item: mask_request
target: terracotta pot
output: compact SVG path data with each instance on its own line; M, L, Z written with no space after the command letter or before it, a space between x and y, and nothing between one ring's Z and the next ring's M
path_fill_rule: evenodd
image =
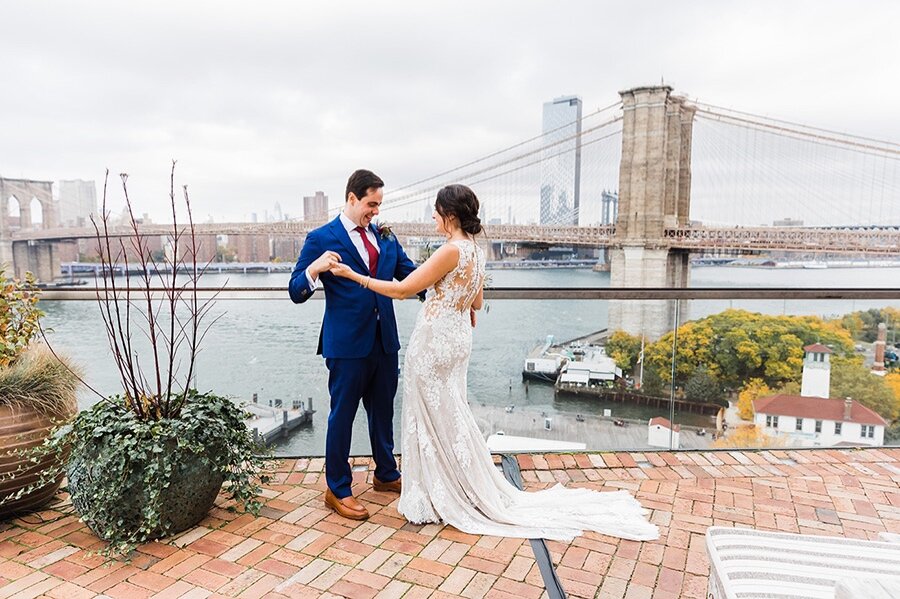
M76 408L73 401L69 414L50 416L24 405L0 405L0 500L5 499L38 480L41 472L56 462L56 457L52 455L45 456L37 463L33 463L27 458L14 454L18 450L23 450L41 445L58 421L75 413ZM63 477L62 473L57 480L47 484L13 501L0 505L0 518L7 518L14 514L36 510L50 500L56 494ZM3 476L16 471L21 467L25 467L23 471L10 478Z

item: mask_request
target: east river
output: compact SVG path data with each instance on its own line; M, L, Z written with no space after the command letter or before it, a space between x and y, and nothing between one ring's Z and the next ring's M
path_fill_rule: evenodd
M312 397L316 412L312 425L299 428L277 448L279 453L290 455L317 455L323 453L328 401L325 363L315 352L325 302L315 300L299 306L291 303L286 294L282 300L219 300L213 309L213 317L220 317L205 339L198 360L196 385L202 390L211 390L246 401L256 392L262 404L278 397L288 406L292 400ZM574 338L607 327L607 301L578 301L490 300L489 311L480 313L474 335L469 377L469 399L473 405L502 411L506 406L545 415L600 414L605 407L621 418L645 418L665 414L663 410L618 404L608 405L589 399L554 398L552 386L521 382L524 357L549 334L557 340ZM84 368L87 382L104 395L116 393L120 388L98 308L93 301L43 301L44 325L52 330L48 336L55 349L73 358ZM694 287L895 287L900 268L787 269L720 267L693 267L691 278ZM886 302L858 301L694 301L689 304L692 319L733 307L774 314L831 316L882 305ZM545 269L537 270L490 270L494 287L609 287L609 274L583 269ZM286 287L287 273L232 275L208 274L204 279L203 286L235 286ZM421 304L413 300L395 303L402 345L406 342ZM364 413L360 407L354 434L353 452L363 454L368 452ZM572 439L587 443L590 448L602 448L604 439ZM97 397L86 391L80 396L83 407L94 402ZM694 416L679 416L681 423L703 425ZM395 419L397 432L402 398L398 392ZM143 355L144 369L151 365Z

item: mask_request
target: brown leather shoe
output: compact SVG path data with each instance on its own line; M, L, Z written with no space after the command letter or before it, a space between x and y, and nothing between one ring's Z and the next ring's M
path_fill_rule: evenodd
M378 492L393 492L400 493L402 488L401 478L394 481L388 482L383 482L373 476L373 489Z
M345 518L356 520L364 520L369 518L369 514L366 508L357 500L352 495L341 499L337 498L329 488L325 493L324 501L326 505Z

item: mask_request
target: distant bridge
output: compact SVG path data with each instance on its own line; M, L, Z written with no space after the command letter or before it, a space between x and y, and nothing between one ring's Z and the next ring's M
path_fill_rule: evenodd
M818 253L880 255L900 256L900 226L866 227L701 227L664 228L662 237L647 241L649 245L659 248L701 251L738 251L742 252L787 251ZM576 226L498 225L485 225L484 236L488 241L595 247L619 247L623 242L617 238L615 225L586 227ZM207 223L195 225L196 235L261 235L291 237L302 237L322 223L299 222L270 223ZM57 228L19 231L12 234L12 242L60 242L95 238L93 228ZM443 238L435 232L433 223L397 223L391 225L393 232L402 238ZM154 224L139 226L141 234L149 236L173 234L171 225ZM134 234L131 226L109 228L110 237L130 237ZM179 229L186 234L189 228L184 226Z

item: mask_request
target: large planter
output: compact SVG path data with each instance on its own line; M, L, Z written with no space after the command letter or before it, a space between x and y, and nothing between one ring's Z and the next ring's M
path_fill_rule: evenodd
M190 389L178 399L181 409L166 418L153 418L140 412L128 396L114 396L78 413L66 435L52 440L55 450L68 452L66 467L70 497L74 508L93 532L109 544L99 551L106 556L126 555L144 542L178 533L195 525L205 517L227 480L227 496L251 513L259 513L259 482L267 482L268 459L261 455L245 424L243 411L229 398ZM150 401L143 397L143 406L151 406Z
M136 531L144 527L144 510L158 493L160 504L160 524L149 531L147 539L159 538L186 530L200 522L210 510L223 484L223 476L207 461L189 450L170 446L167 452L160 454L159 460L167 460L172 469L167 485L148 489L139 471L121 486L122 492L116 496L117 503L106 516L85 517L85 522L97 536L105 540L110 540L109 530ZM108 451L122 451L113 445L99 444L96 448L71 456L67 472L68 486L74 508L79 514L98 513L93 504L104 490L114 488L119 482L112 471L100 466L110 458Z
M73 400L66 414L49 415L35 409L31 406L19 403L0 405L0 503L0 518L4 519L16 514L35 510L43 506L56 494L62 479L62 475L17 499L4 502L2 501L39 480L42 472L55 466L58 461L57 455L51 453L43 456L35 464L22 452L42 444L55 425L62 420L75 414L76 406Z

